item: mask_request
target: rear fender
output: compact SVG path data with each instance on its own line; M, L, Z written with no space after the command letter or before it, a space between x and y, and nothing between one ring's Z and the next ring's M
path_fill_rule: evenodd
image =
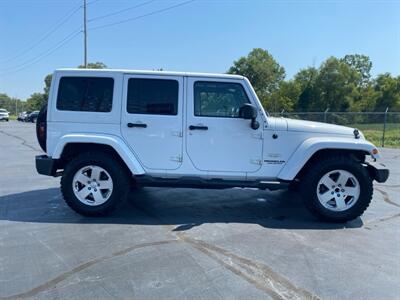
M89 143L107 145L112 147L116 151L127 166L134 175L140 175L145 174L144 169L135 155L128 147L123 140L116 136L111 135L81 134L67 134L60 138L52 154L52 159L59 159L61 156L64 148L67 144L72 143Z

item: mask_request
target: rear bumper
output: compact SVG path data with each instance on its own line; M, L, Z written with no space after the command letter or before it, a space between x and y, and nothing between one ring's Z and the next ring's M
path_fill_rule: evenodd
M50 157L46 155L40 155L35 157L35 159L36 169L39 174L51 176L56 176L57 174L57 160L53 159Z
M373 162L368 162L367 167L367 168L372 179L376 180L377 182L382 183L386 181L388 179L389 175L389 169L386 168L385 165L379 163Z

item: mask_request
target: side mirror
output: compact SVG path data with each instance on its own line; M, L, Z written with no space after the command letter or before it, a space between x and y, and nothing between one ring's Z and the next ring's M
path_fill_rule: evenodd
M258 112L255 106L249 103L245 103L240 109L239 112L239 116L244 119L248 119L251 120L251 128L255 130L259 128L259 123L256 119L258 114Z
M246 103L240 108L239 112L239 116L244 119L251 119L249 120L256 119L256 118L258 114L257 110L252 104L248 103Z

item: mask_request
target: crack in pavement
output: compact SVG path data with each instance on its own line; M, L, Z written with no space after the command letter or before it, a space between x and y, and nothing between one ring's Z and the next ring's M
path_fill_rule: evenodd
M2 130L0 130L0 134L1 133L10 137L12 137L20 141L22 145L27 147L36 152L38 152L42 153L42 151L41 150L34 147L28 144L28 142L24 139L20 137L6 132Z
M200 240L189 238L179 231L176 235L183 241L189 244L211 258L230 271L266 293L273 299L320 299L319 297L302 288L297 287L287 279L271 269L270 267L261 263L242 257L227 250Z
M399 213L389 216L376 219L371 220L366 222L365 225L368 225L375 224L383 222L394 219L400 217L400 213ZM366 227L367 229L371 229L372 228Z
M175 243L179 240L163 240L165 241L160 241L144 243L132 246L105 256L97 258L81 264L74 268L68 271L63 273L56 277L28 291L21 293L3 297L0 297L0 300L11 300L27 298L32 297L42 292L49 290L54 287L59 283L67 279L73 275L82 271L96 264L116 257L121 256L138 249L154 246Z
M209 257L225 268L254 286L264 292L273 299L279 300L284 299L320 299L319 297L304 289L298 287L268 266L259 262L255 262L247 258L242 257L234 253L222 248L204 241L190 238L184 232L176 231L173 225L163 225L163 227L171 231L179 240L188 244ZM161 224L165 224L162 219L140 206L134 205L145 214L151 218L158 220Z
M400 204L397 203L391 200L387 192L378 188L374 188L383 195L383 200L387 203L395 206L400 208Z
M390 159L396 159L400 157L400 154L399 154L397 155L396 155Z
M383 187L394 188L399 188L400 186L400 184L389 185L383 184L375 184L375 186Z

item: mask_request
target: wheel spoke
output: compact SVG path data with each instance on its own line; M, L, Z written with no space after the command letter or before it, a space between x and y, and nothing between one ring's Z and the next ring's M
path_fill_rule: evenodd
M100 179L100 176L102 169L96 166L94 166L90 169L92 170L91 175L91 179L98 180Z
M334 198L334 196L328 191L324 192L326 193L320 194L319 193L319 198L321 202L325 203L325 204Z
M104 200L104 198L102 194L98 189L97 191L92 193L93 197L94 197L95 201L97 204L101 204Z
M336 208L339 210L342 210L346 208L346 204L344 198L345 197L337 197L335 200L336 204Z
M102 189L111 189L113 186L112 181L108 179L106 180L101 180L97 182L100 184L99 188Z
M80 173L76 178L77 181L84 185L87 185L87 183L90 179L89 177L82 173Z
M346 195L355 197L358 196L359 190L357 187L346 187L345 190L345 192L344 192Z
M77 191L78 196L82 198L82 199L86 199L86 197L92 192L87 188L89 187L86 187L82 188L78 193Z
M349 178L349 176L341 172L340 171L337 181L337 182L339 185L340 183L343 188L346 184Z
M328 175L326 175L322 178L321 183L324 185L329 189L333 188L331 187L337 184L336 183L336 182L331 179Z

